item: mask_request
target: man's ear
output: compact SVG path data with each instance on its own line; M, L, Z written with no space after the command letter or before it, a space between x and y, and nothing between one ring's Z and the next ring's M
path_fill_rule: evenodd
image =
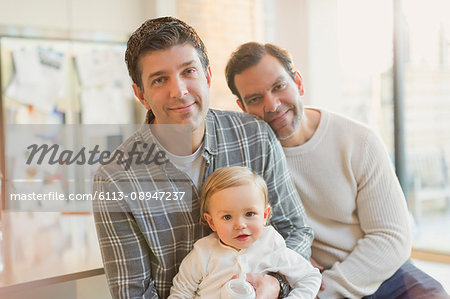
M132 87L135 95L147 110L150 110L150 107L148 103L144 97L143 93L139 87L138 87L136 83L133 83Z
M203 215L208 224L213 231L216 231L216 229L214 225L212 217L207 213L203 213L205 214Z
M301 75L298 71L296 71L295 76L295 81L299 91L301 97L302 96L304 95L304 90L303 79Z
M242 100L241 99L237 99L236 102L237 104L243 112L247 112L244 105Z
M211 87L212 77L212 75L211 66L208 66L206 70L206 75L205 73L206 77L208 86Z

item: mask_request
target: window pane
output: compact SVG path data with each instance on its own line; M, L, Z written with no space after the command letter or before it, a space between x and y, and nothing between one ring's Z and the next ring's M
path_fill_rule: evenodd
M388 149L392 160L394 160L394 130L393 107L393 76L392 72L393 60L393 6L390 0L373 1L363 0L338 0L338 46L340 65L340 73L342 84L341 109L344 114L367 124L379 133Z
M450 235L448 231L450 224L450 194L449 177L450 155L450 70L448 58L450 49L450 2L446 0L436 0L428 1L411 0L403 2L407 30L406 35L405 95L405 136L407 159L408 183L408 197L411 210L415 219L414 242L416 248L450 253Z
M407 181L406 192L409 207L414 220L414 248L450 253L450 235L446 229L450 226L450 188L449 184L450 150L450 2L443 0L424 1L416 0L402 1L406 27L405 33L404 56L405 64L404 82L405 98L404 102ZM369 125L379 132L387 146L393 161L394 156L393 83L392 67L393 63L393 1L380 1L338 0L338 44L340 64L341 94L338 110Z

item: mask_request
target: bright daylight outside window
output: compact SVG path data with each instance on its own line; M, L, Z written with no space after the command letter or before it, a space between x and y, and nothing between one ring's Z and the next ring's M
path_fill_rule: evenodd
M413 223L414 248L439 253L450 254L450 235L448 231L450 224L450 92L450 2L446 0L410 0L402 2L405 28L404 61L404 105L406 165L407 177L406 192ZM343 109L347 115L366 123L375 128L379 132L387 146L393 160L394 155L393 88L393 2L389 0L375 1L339 0L338 5L338 34L342 89Z
M413 1L404 1L405 20L407 25L407 53L405 69L405 136L407 159L407 169L409 178L408 193L409 205L414 217L416 226L414 238L414 244L416 248L450 254L450 235L448 231L450 224L450 184L449 177L450 155L450 66L449 62L450 46L450 1L443 0L423 1L415 0Z

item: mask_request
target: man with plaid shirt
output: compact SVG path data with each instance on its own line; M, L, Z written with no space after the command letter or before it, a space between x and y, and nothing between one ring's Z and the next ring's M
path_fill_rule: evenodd
M290 177L282 150L275 136L266 123L251 116L235 112L228 112L209 109L209 90L211 82L211 72L205 46L192 27L177 19L166 17L146 21L129 39L126 54L126 60L136 96L148 111L146 123L121 145L116 151L123 154L114 156L119 158L101 167L94 177L94 216L107 278L113 298L167 298L172 282L182 260L193 247L194 242L210 233L210 229L201 225L198 198L200 188L204 181L214 170L233 165L247 166L264 178L268 186L270 203L273 212L271 223L284 237L288 246L308 259L313 236L311 229L305 225L305 213ZM276 298L282 296L279 281L270 275L249 273L246 278L255 286L259 298ZM189 154L180 154L175 146L186 134L189 138ZM174 125L174 134L181 134L180 140L162 129L165 125ZM188 135L179 126L189 129ZM103 200L112 196L115 200Z

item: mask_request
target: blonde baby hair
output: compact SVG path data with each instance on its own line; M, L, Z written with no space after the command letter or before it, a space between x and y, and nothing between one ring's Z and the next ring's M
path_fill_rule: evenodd
M251 170L250 168L241 166L230 166L214 171L208 178L202 188L200 199L200 206L201 224L208 225L203 215L208 212L208 204L211 197L216 193L227 188L245 185L251 183L252 183L261 190L264 195L264 202L265 206L268 206L268 193L267 186L263 178Z

